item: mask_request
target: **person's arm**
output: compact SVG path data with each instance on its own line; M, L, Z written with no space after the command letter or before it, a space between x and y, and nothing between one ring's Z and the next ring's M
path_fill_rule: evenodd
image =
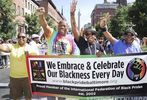
M53 32L53 30L48 24L45 18L45 11L44 7L41 7L37 9L37 12L39 16L39 20L40 24L43 28L45 37L49 38Z
M109 40L111 44L114 44L117 39L116 38L112 36L112 34L107 31L106 31L102 33L104 34L104 35L108 40L108 42Z
M77 2L76 0L73 0L71 5L70 8L70 16L71 20L70 18L71 22L72 32L76 41L79 41L79 36L80 38L79 34L76 22L75 18L75 14Z
M9 45L4 45L0 44L0 51L8 53L11 51L9 47L7 46Z
M109 18L107 18L111 16L107 15L105 17L101 18L100 23L100 28L104 35L108 40L108 42L109 40L111 44L114 44L117 39L116 38L112 36L112 34L108 32L107 23L107 22Z

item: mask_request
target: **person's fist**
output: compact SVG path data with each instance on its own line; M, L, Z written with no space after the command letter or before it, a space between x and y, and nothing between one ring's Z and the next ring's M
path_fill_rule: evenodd
M39 15L44 15L45 14L45 10L44 7L40 7L36 10L36 14Z

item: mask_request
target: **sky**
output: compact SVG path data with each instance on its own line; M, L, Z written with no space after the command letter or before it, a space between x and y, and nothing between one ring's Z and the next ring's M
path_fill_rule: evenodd
M78 20L78 12L80 11L81 14L80 19L80 27L82 27L86 24L90 22L91 22L91 18L90 17L91 13L94 8L96 4L103 4L104 0L78 0L76 12L75 16L76 18L76 23ZM60 13L62 8L63 8L63 14L67 21L70 26L70 2L71 4L72 0L52 0L55 5ZM128 3L134 2L136 0L127 0ZM106 0L109 2L113 2L117 0L115 0Z

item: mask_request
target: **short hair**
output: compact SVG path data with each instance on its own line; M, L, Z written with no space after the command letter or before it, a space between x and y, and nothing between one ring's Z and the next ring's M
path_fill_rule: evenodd
M21 35L25 36L26 38L26 33L22 32L18 33L17 37Z
M65 23L67 27L68 25L68 24L66 20L62 20L60 21L59 21L58 25L64 23Z

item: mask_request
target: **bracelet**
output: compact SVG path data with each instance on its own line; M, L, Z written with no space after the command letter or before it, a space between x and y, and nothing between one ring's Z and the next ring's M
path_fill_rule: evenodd
M109 30L105 27L106 28L102 28L100 27L101 32L105 32Z

